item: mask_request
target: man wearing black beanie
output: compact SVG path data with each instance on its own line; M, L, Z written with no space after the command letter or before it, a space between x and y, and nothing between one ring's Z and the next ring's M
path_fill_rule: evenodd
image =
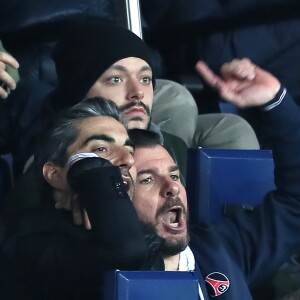
M113 23L96 18L81 18L72 22L59 42L54 52L53 57L55 63L58 80L58 87L54 96L51 100L53 107L59 110L79 102L85 97L90 89L100 76L115 63L123 58L134 57L139 58L147 63L153 72L151 60L151 51L141 39L130 31Z
M254 132L248 123L237 115L225 114L218 114L198 115L197 105L189 92L177 83L164 80L155 80L155 74L153 74L152 52L140 38L130 31L115 24L95 18L81 18L70 25L63 37L59 42L53 55L56 67L59 85L50 98L50 106L52 110L59 111L64 108L73 105L87 97L100 96L113 100L119 106L123 119L128 128L147 128L159 132L167 147L179 163L182 173L185 175L186 147L228 148L255 149L259 148L258 142ZM152 92L156 86L155 94Z

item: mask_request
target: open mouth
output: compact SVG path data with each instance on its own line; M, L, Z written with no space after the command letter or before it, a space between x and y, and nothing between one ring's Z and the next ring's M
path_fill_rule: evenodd
M185 220L183 212L183 208L180 206L174 206L169 210L162 216L162 220L167 230L178 233L184 230L186 226L185 224Z
M124 185L125 185L127 193L130 189L131 187L131 179L128 177L126 177L122 176Z
M167 215L168 219L169 219L168 222L171 226L176 227L178 227L179 222L182 211L182 209L180 208L175 208L171 210L170 210Z
M121 167L120 169L124 185L125 185L127 193L131 189L133 185L133 181L131 176L127 168L123 168Z

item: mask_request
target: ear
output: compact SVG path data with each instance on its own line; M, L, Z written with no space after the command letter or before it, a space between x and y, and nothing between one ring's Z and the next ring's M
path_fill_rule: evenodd
M43 175L46 181L52 186L56 189L61 190L65 190L67 187L66 179L63 168L57 166L50 162L47 162L43 167Z

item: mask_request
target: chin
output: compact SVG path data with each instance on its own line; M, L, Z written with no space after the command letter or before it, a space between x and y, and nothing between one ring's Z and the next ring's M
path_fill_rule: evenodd
M125 123L128 129L146 129L148 128L149 120L144 119L140 118L133 118L135 119L124 120Z
M128 129L147 129L147 124L143 123L145 122L139 121L129 121L127 125Z
M188 245L190 240L189 235L184 236L186 237L178 238L167 238L165 243L162 249L162 252L163 256L172 256L177 254L184 250Z

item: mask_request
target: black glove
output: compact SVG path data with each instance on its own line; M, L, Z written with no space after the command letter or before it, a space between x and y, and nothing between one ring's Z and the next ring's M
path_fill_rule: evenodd
M79 196L80 205L87 211L93 229L95 230L99 229L98 226L103 227L103 222L99 219L107 217L106 214L113 214L115 205L122 205L122 201L120 199L128 198L127 192L121 175L120 168L112 165L109 161L98 157L90 157L79 160L72 164L67 174L67 179L70 186Z

